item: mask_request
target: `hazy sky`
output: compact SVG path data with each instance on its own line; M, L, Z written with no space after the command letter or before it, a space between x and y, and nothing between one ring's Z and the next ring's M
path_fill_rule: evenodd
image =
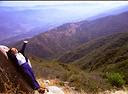
M111 7L123 5L128 5L128 1L0 1L0 5L9 6L24 6L28 7L28 6L43 5L69 5L78 4L93 5L97 6L98 5L107 6L111 6Z
M66 11L70 13L74 13L82 15L88 14L89 15L93 15L104 12L105 11L121 6L125 6L128 5L128 1L0 1L0 6L5 6L16 7L16 9L22 9L20 10L29 9L40 9L38 8L42 9L40 8L45 9L45 8L48 9L60 9Z
M0 6L4 6L15 7L12 9L21 10L26 10L31 9L36 10L37 8L39 13L40 11L40 17L37 17L42 20L43 18L43 22L51 23L64 22L62 23L66 22L82 20L85 20L87 18L103 13L106 11L122 6L124 6L128 5L128 1L0 1ZM34 16L33 18L35 18Z

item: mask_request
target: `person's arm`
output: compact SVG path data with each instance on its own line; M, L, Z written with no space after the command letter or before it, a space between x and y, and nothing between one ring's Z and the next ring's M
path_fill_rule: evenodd
M20 51L18 51L24 55L25 50L26 46L26 45L28 42L29 41L24 41L24 43Z

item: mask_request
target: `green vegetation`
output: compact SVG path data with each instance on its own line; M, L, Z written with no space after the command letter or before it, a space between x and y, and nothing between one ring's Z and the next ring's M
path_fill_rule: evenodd
M98 92L99 90L110 89L111 86L105 82L104 78L103 80L99 73L98 74L96 73L89 73L82 70L78 67L75 66L71 64L66 64L54 61L50 61L37 58L31 58L32 65L34 70L35 70L36 75L38 78L51 79L56 79L56 78L62 81L62 82L59 83L60 86L63 86L64 85L63 81L69 82L69 86L74 87L75 87L75 89L79 91L81 90L85 90L87 92Z
M93 40L83 45L72 51L66 53L58 58L56 62L56 60L52 61L50 61L38 58L31 58L31 59L33 66L34 69L38 77L40 78L40 77L48 79L53 79L57 78L61 80L62 81L68 81L70 86L75 88L80 91L81 89L86 91L87 92L96 92L104 90L113 88L113 86L117 86L115 87L120 88L125 85L125 87L128 83L128 37L128 33L119 33L117 34L108 36ZM65 83L60 83L61 86L65 85L63 84Z
M120 86L121 88L124 84L126 86L128 83L128 40L128 33L126 32L122 32L124 33L118 33L108 36L107 36L90 41L81 46L74 50L66 53L57 60L67 64L72 64L79 67L82 70L90 75L91 75L92 72L99 74L102 80L105 81L106 85L112 87L113 85L119 88ZM107 88L109 87L104 87L104 82L101 82L103 89ZM96 85L91 86L91 84L88 84L92 87ZM107 72L110 73L106 75ZM105 75L107 76L105 78L104 75ZM95 74L93 75L95 78ZM108 83L109 81L110 83L110 84Z
M121 87L125 84L125 80L123 78L125 77L119 73L111 72L113 73L106 73L106 76L109 82L114 86Z

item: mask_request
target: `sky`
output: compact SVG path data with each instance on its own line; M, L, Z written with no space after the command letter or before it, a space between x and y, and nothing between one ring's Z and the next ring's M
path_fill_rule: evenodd
M85 20L90 17L95 16L99 14L105 13L105 11L109 11L109 10L118 8L119 7L128 5L128 1L0 1L0 6L9 7L13 7L13 9L20 10L28 10L30 9L37 10L39 16L35 17L34 15L33 18L37 18L43 22L48 24L50 23L54 23L52 24L56 23L54 22L59 23L76 22L81 20ZM33 14L35 15L37 14Z
M15 7L15 8L20 10L33 9L56 9L54 8L59 9L61 9L68 12L70 11L70 13L75 13L83 15L84 14L93 15L104 12L105 11L115 8L122 6L124 6L128 5L128 1L0 1L0 6L2 6Z
M30 7L38 5L52 5L50 6L55 5L69 5L78 4L93 5L97 6L98 5L108 6L115 7L113 6L127 5L128 3L127 1L0 1L0 5L7 6L23 6Z

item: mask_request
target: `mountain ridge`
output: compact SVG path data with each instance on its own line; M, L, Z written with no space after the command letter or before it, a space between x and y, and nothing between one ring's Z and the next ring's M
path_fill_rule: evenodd
M41 33L38 35L34 37L29 39L30 43L28 46L28 52L31 52L29 53L34 54L40 57L47 58L55 58L59 56L61 54L65 53L65 51L67 51L72 50L76 48L82 44L99 37L105 36L121 32L127 32L128 22L127 16L128 18L128 12L125 12L118 15L110 16L109 16L92 21L83 21L76 23L71 23L65 24L55 28L43 33ZM37 51L37 52L34 50L35 48Z
M58 15L52 15L54 16L49 18L51 19L48 19L47 14L47 12L52 11L52 10L56 12L54 13L53 11L53 14L54 14L58 12L62 13L62 14L64 13L60 11L62 10L55 9L46 9L45 11L45 7L47 8L47 6L44 6L44 8L40 9L36 8L38 9L29 9L29 8L26 10L24 10L25 8L22 9L18 8L17 9L14 7L0 6L1 12L0 10L1 23L3 24L0 24L0 31L1 29L0 36L1 34L0 41L7 39L7 43L11 37L20 36L20 35L24 37L25 38L23 39L28 38L29 38L29 35L25 36L25 37L21 34L24 33L30 32L29 33L33 30L34 27L34 29L39 27L40 28L45 28L41 31L43 32L48 30L49 28L58 26L64 23L70 22L74 22L74 21L70 19L66 19L67 17L64 18L67 20L69 21L65 21L61 20L57 21L53 18L57 18L58 16ZM119 7L112 10L106 11L106 15L105 13L101 13L102 16L98 16L98 15L95 17L87 18L85 17L86 20L90 20L90 19L94 20L94 18L97 19L105 16L118 14L122 12L127 11L127 6L121 6L123 7ZM40 31L39 33L37 32L41 30L36 29L38 30L35 30L39 35ZM83 18L81 19L75 21L85 20ZM51 23L51 21L53 22L57 22L55 23ZM37 10L40 12L38 14ZM6 31L7 33L7 34L5 33ZM33 35L35 35L34 32ZM19 39L22 40L22 38ZM41 15L44 14L46 15ZM44 13L43 11L44 9ZM71 18L73 18L72 16ZM11 34L10 32L11 30ZM26 16L27 15L29 16ZM36 19L33 19L34 18Z

